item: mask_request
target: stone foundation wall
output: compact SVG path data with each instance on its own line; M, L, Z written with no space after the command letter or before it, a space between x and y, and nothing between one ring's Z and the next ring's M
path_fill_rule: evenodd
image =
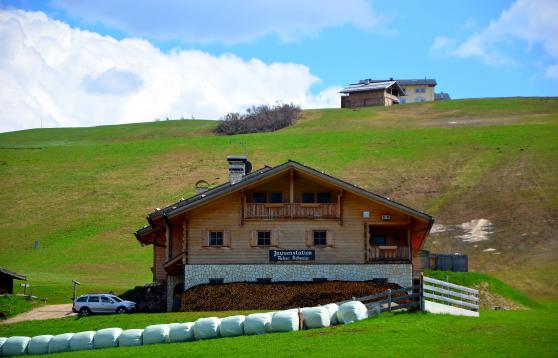
M168 275L166 283L166 300L167 312L169 312L173 311L174 289L174 287L178 284L183 283L183 278L185 277L178 275Z
M206 264L198 264L194 265L185 265L184 270L184 289L186 290L196 285L209 283L209 279L222 278L225 283L234 282L254 282L259 278L270 278L274 281L311 281L315 278L325 278L329 280L356 281L366 281L374 279L386 279L391 283L395 283L405 287L412 286L412 264L406 264L321 264L308 265L286 264L261 264L257 265L247 264L220 264L216 265Z

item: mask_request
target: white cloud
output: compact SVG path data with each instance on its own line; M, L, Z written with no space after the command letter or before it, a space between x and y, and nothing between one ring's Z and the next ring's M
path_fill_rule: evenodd
M385 20L373 11L368 0L345 0L341 3L337 0L263 0L212 1L196 0L185 1L181 0L123 0L109 1L87 0L78 1L68 0L54 0L51 5L66 11L70 15L86 23L102 23L110 27L121 30L132 36L162 40L180 39L190 42L219 42L234 43L251 41L267 35L277 35L283 40L289 41L314 34L325 28L340 26L349 24L364 29L370 29Z
M526 52L536 47L540 47L546 56L546 77L558 79L558 20L558 0L517 0L509 8L505 10L483 30L473 34L463 41L459 42L455 39L442 36L435 38L430 50L435 54L442 56L451 56L465 58L476 57L491 65L500 65L521 62L512 55L518 53L513 51L517 45L527 45Z
M315 96L310 93L310 87L321 81L305 66L292 63L265 63L257 59L245 61L232 54L217 56L194 50L180 50L164 53L147 41L139 39L118 40L91 32L70 28L67 24L52 20L42 12L0 11L0 117L0 131L39 127L41 122L46 126L85 126L114 123L150 121L156 118L176 117L217 118L229 111L241 111L251 105L294 102L306 108L338 106L338 88L327 88Z

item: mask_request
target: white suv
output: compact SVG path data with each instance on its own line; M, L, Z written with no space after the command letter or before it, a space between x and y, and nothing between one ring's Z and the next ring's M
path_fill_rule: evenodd
M136 306L135 302L123 300L116 296L111 294L87 294L81 296L75 300L72 310L83 316L87 316L93 313L128 313L134 311Z

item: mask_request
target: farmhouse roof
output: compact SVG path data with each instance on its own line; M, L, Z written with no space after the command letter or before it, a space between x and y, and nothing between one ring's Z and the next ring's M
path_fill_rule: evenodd
M363 92L380 90L384 90L393 87L400 93L404 93L404 92L398 83L394 80L377 81L367 80L359 81L359 83L351 84L339 92L347 94L358 92Z
M401 86L423 85L432 86L436 86L437 84L436 79L431 79L425 78L423 79L390 79L390 81L395 81ZM359 83L365 81L367 81L371 83L380 83L388 81L389 80L383 80L379 79L377 80L371 79L367 79L369 80L363 80L359 81Z
M0 274L3 274L11 277L14 279L20 280L27 281L27 277L14 272L8 270L3 268L0 268Z
M155 220L163 217L170 218L202 205L212 200L255 183L263 179L285 171L289 169L295 169L313 176L316 176L325 181L361 196L380 202L386 205L397 209L411 216L433 223L433 218L427 214L382 196L366 190L360 187L317 170L302 164L295 161L290 160L275 167L265 167L247 175L240 181L233 184L229 182L218 186L214 188L175 203L162 209L159 209L149 214L146 218L150 224ZM152 225L150 225L137 230L135 234L137 238L152 233L157 230Z

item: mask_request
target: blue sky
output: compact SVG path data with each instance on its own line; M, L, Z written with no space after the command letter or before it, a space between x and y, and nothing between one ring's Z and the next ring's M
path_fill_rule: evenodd
M268 83L280 93L301 92L301 104L306 107L333 106L338 88L362 78L435 78L438 82L437 90L448 92L454 98L512 96L558 96L558 4L557 0L479 1L375 1L357 0L337 1L271 0L266 2L245 0L204 2L200 1L72 1L68 0L38 1L16 0L1 3L3 11L26 10L17 16L27 37L41 34L25 17L32 12L42 12L46 16L45 23L58 20L68 26L66 33L86 30L124 41L121 47L126 46L126 39L144 39L166 60L176 57L186 58L194 52L206 54L208 60L218 59L218 66L230 87L215 87L207 75L207 87L203 78L185 77L219 95L218 101L229 96L218 91L247 91L234 103L223 103L213 112L199 103L210 102L218 97L200 97L198 102L183 106L167 105L152 116L175 115L183 112L187 116L218 116L228 109L238 110L247 105L251 90L257 91L258 83L267 84L266 78L277 78L276 82ZM83 93L91 89L91 83L99 83L109 102L117 95L121 98L137 97L153 83L144 74L109 57L99 62L111 64L111 68L92 63L89 72L80 73ZM73 114L65 113L57 118L56 110L46 114L56 127L83 123L71 120ZM185 59L176 67L189 66L189 73L203 74L205 64ZM239 75L235 78L231 73L241 73L244 69L262 76L248 79ZM260 101L282 101L282 97L261 95ZM96 99L79 99L80 104L94 105ZM70 49L79 53L95 47L95 42L82 49ZM46 60L49 68L61 60ZM4 37L12 41L15 35L8 31ZM68 36L47 31L54 38ZM100 119L84 125L106 123ZM6 20L4 29L10 29L11 22ZM40 105L44 111L49 112L49 105ZM126 78L130 83L116 84ZM289 79L299 87L293 89ZM56 98L45 101L54 104ZM145 71L156 71L148 66ZM130 93L121 93L122 88Z

